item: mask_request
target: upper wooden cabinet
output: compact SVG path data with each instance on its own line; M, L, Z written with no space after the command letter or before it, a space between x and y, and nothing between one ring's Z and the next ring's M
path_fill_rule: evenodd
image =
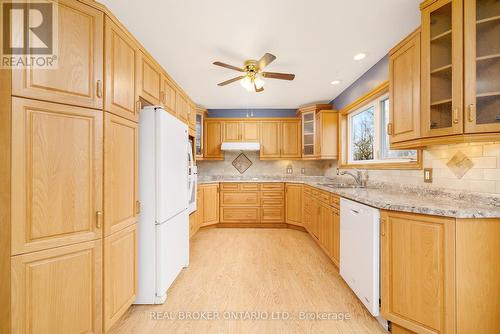
M137 215L139 210L138 191L138 124L106 112L104 120L104 234L109 235L137 222Z
M281 158L301 158L301 123L300 119L294 119L292 120L285 120L281 121L281 145L280 154Z
M197 109L195 105L191 102L189 103L188 122L189 132L190 136L191 136L195 137L196 129L196 117Z
M463 58L462 54L463 50L463 13L462 0L439 0L437 1L428 1L422 4L422 70L422 136L429 137L458 134L463 133Z
M261 121L261 129L262 133L261 137L260 158L280 158L281 144L281 121Z
M301 117L302 121L302 159L338 159L338 112L331 110L332 106L328 104L315 104L309 106L303 107L297 110L297 115Z
M48 70L29 67L12 71L12 94L14 95L48 101L99 109L103 107L103 19L103 13L78 1L63 0L58 2L58 36L57 68Z
M105 21L105 85L104 110L137 122L139 111L136 107L137 96L135 87L137 71L136 68L139 50L133 39L119 26L106 16Z
M219 120L211 120L207 119L204 123L204 129L203 133L204 143L204 159L224 160L224 155L221 149L223 130L223 122Z
M195 118L195 151L196 159L198 160L202 160L204 155L204 122L206 115L207 111L204 109L200 108L196 108L195 113L196 111Z
M500 6L498 1L490 0L464 0L464 39L466 47L464 49L465 61L465 88L464 92L465 128L465 133L496 132L500 132Z
M223 142L241 142L241 122L239 121L225 121L223 124Z
M260 138L260 121L238 121L240 120L233 121L226 120L224 123L223 142L259 142Z
M138 57L137 74L137 80L136 87L139 96L149 103L153 105L158 105L160 104L162 84L162 75L161 70L157 64L152 60L141 52L140 52Z
M12 315L12 333L102 333L102 242L97 240L83 243L15 256L11 258L12 274L12 295L10 299Z
M12 173L11 177L12 189L12 255L51 248L98 238L102 235L103 149L103 133L102 112L95 110L27 99L12 98Z
M187 124L189 120L189 114L190 108L188 100L184 95L178 92L177 91L176 104L176 109L177 117L182 121Z
M420 48L421 42L420 33L420 29L418 29L394 48L391 51L389 55L389 64L390 88L389 86L391 108L389 109L390 117L387 132L390 136L391 143L415 139L420 137Z
M161 77L162 82L161 93L161 103L165 108L169 112L175 116L177 114L176 107L177 91L175 86L164 73Z

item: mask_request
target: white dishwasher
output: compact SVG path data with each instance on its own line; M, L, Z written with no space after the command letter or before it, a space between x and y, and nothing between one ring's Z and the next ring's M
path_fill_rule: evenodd
M373 316L379 316L380 280L380 239L379 235L380 221L380 213L378 209L348 200L342 198L340 204L340 274L345 281L350 287Z

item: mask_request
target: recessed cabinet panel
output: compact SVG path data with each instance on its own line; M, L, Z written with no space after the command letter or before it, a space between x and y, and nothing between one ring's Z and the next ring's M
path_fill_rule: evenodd
M103 82L103 15L100 11L76 1L63 0L58 2L58 24L58 38L57 69L38 69L30 67L12 71L12 94L19 96L92 108L103 108Z
M280 158L281 139L280 128L281 121L262 121L261 126L262 133L261 137L261 141L260 158Z
M216 121L206 120L204 126L203 137L204 135L204 159L223 159L224 155L221 149L222 140L223 132L223 123L220 121Z
M102 160L102 112L94 110L26 99L12 98L12 105L12 232L12 253L16 254L50 248L98 238L102 233L100 228L102 207L102 175L103 171Z
M260 138L260 122L255 122L243 121L241 124L242 137L241 140L243 142L259 142Z
M295 120L293 121L282 121L281 126L281 158L301 158L301 135L300 120Z
M140 52L138 59L137 71L138 69L137 81L136 87L138 90L138 95L145 100L151 104L156 105L160 104L161 96L161 75L160 70L155 63L146 56Z

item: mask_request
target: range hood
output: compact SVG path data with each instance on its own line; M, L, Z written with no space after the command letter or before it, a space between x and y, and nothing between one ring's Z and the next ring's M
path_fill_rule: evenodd
M259 151L260 149L260 143L256 142L223 142L221 145L221 150L226 151Z

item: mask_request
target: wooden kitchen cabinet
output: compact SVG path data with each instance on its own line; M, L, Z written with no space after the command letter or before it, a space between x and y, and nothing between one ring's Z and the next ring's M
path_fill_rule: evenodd
M281 142L281 135L280 131L281 123L280 121L261 121L261 130L262 132L261 139L260 158L280 158Z
M138 96L150 104L155 105L159 105L161 99L162 79L162 75L161 70L157 64L151 59L143 53L139 51L137 70L137 77L136 88L138 91Z
M103 319L104 325L104 331L108 331L112 326L126 311L134 301L136 297L138 282L138 254L137 245L138 247L137 223L132 225L104 238L104 315Z
M261 215L260 219L261 223L281 223L285 222L285 185L282 183L263 183L260 185L261 191Z
M233 121L225 120L224 123L223 138L223 142L259 142L260 138L260 121Z
M289 224L298 225L302 225L302 192L303 192L301 184L291 184L287 183L285 192L286 198L286 222Z
M103 128L102 111L20 98L12 98L12 214L12 255L46 249L99 238L102 234L102 201L103 185L102 181L103 169Z
M187 124L188 124L189 120L189 104L188 100L183 94L179 93L177 93L176 102L176 109L177 117L182 121Z
M188 122L189 134L191 137L195 137L196 135L196 121L197 109L195 105L191 102L189 103Z
M196 160L203 160L204 156L204 120L206 116L207 111L204 109L200 108L196 108L195 121L195 150Z
M225 121L223 125L223 142L241 142L241 122L239 121Z
M455 256L455 219L389 211L381 211L381 311L385 319L392 321L408 329L418 333L455 333Z
M285 121L286 120L281 121L281 147L280 154L281 158L300 158L302 154L301 153L301 122L299 118L295 120Z
M102 242L97 240L15 256L11 258L12 273L11 290L12 333L102 333L102 279Z
M309 106L303 107L297 110L297 115L301 117L302 123L301 135L302 155L302 159L316 160L323 159L338 159L338 112L333 110L331 104L315 104Z
M420 138L420 63L421 59L420 54L421 36L420 29L418 29L392 49L389 54L389 89L391 108L389 108L389 122L387 132L390 136L391 144L395 143Z
M206 119L204 123L203 137L204 147L204 159L211 160L224 160L224 154L221 148L222 141L223 135L223 125L222 121L218 120L214 120Z
M138 124L109 113L105 113L104 122L104 235L107 236L137 222L137 218L140 208L138 189Z
M337 267L338 268L340 268L340 212L339 208L333 208L332 211L333 215L332 228L331 255L332 260Z
M422 25L421 30L421 49L422 53L421 72L421 90L422 98L421 103L422 137L430 137L443 136L463 133L463 55L463 5L462 0L439 0L435 1L427 1L421 4Z
M161 79L161 104L164 106L165 110L172 114L172 115L177 116L176 104L177 94L177 90L175 86L165 74L162 74Z
M106 15L105 22L105 61L104 59L105 80L104 109L112 113L138 123L140 109L137 111L137 103L138 97L135 90L137 70L137 59L140 52L137 45L130 35L108 17Z
M197 204L196 217L196 221L197 229L198 229L203 225L204 217L204 193L203 188L200 184L197 188Z
M202 198L203 196L203 226L215 224L219 222L219 184L218 183L214 184L206 184L200 185L200 189L202 189L203 193Z
M101 109L103 105L103 13L78 1L63 0L58 2L57 6L58 14L58 21L55 25L58 29L57 67L53 69L38 69L34 67L27 67L12 71L12 95L91 108Z

